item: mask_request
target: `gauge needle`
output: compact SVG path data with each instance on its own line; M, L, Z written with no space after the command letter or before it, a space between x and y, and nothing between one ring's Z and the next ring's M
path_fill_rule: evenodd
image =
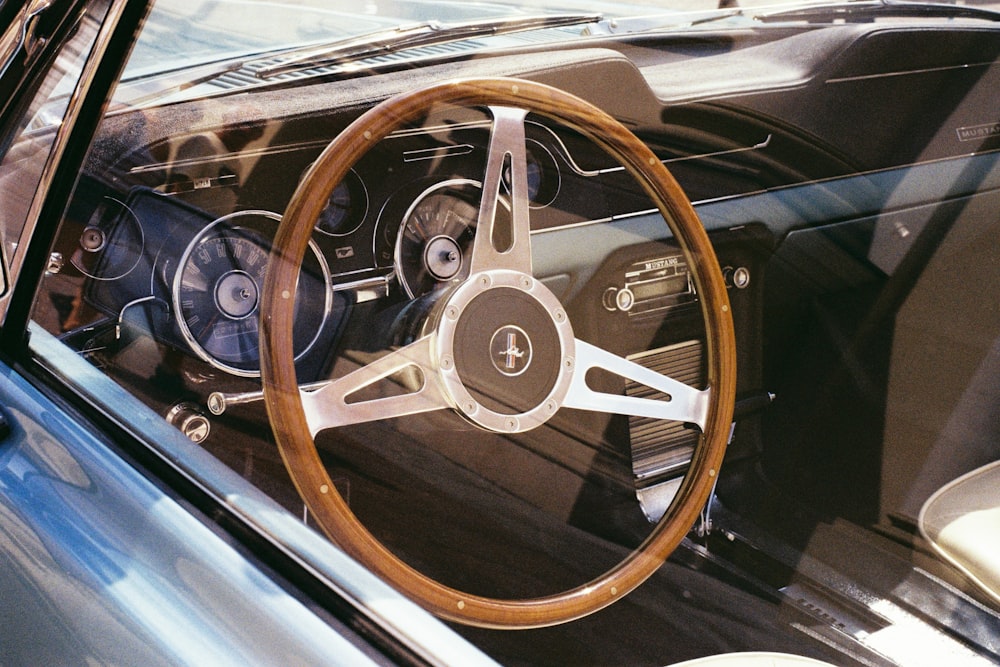
M418 210L410 221L409 229L421 240L425 240L428 238L427 231L427 225L425 221L425 213Z
M215 324L219 317L219 313L215 313L208 321L205 326L201 328L199 335L196 337L199 341L204 342L206 332L209 332L209 336L215 333ZM189 320L188 324L190 328L192 323Z
M209 288L208 280L196 264L190 263L186 268L182 280L181 289L200 292L207 292Z

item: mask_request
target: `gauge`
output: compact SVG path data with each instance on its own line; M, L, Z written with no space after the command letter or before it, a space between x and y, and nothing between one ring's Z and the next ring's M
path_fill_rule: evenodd
M368 196L364 184L356 173L352 169L334 189L316 224L317 231L333 236L342 236L353 232L361 225L367 212L368 204Z
M95 280L116 280L130 273L141 260L144 246L144 234L138 218L128 205L112 197L105 197L81 232L77 247L69 262L84 275Z
M529 139L526 144L526 175L529 204L534 208L544 208L553 202L559 191L561 183L561 177L557 162L551 152L537 140ZM506 191L510 193L510 171L508 167L504 172L503 182Z
M427 190L416 199L404 216L396 242L396 271L401 284L412 299L440 287L467 277L481 194L480 184L472 181L456 180L440 183Z
M258 376L260 362L258 339L260 298L273 235L281 218L276 214L263 211L244 211L218 219L201 232L188 246L179 261L173 284L173 300L181 334L197 355L217 368L242 376ZM309 350L316 340L331 309L332 298L328 267L317 247L311 242L296 291L294 341L296 359Z

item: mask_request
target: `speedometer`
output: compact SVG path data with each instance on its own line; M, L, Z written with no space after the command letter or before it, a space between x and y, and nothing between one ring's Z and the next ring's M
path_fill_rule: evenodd
M243 211L216 220L193 239L181 257L173 284L173 301L181 334L198 356L217 368L242 376L258 376L260 357L258 339L260 315L260 292L266 271L272 238L280 218L277 214L263 211ZM314 343L331 309L332 299L328 267L319 250L311 243L296 292L296 319L294 348L297 356L304 354Z

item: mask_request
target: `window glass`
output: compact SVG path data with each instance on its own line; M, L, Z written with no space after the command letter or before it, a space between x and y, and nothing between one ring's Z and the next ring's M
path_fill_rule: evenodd
M298 86L248 84L247 94L231 94L226 81L202 81L221 67L170 38L189 17L170 2L151 11L134 53L142 68L127 71L92 145L53 247L63 264L45 274L32 320L149 406L151 410L311 525L317 525L285 468L261 395L262 290L272 241L291 197L329 142L358 114L352 105L331 108L331 98L353 90L354 82L307 80ZM501 114L498 132L524 132L524 179L534 230L566 229L565 236L540 234L530 249L541 292L527 307L540 321L505 322L506 306L477 300L464 326L485 320L493 327L483 344L499 348L479 371L499 374L527 422L543 426L498 434L509 397L474 393L486 420L472 424L442 399L428 415L399 414L383 423L365 406L361 423L324 428L317 438L334 488L387 541L401 558L422 559L426 530L400 532L394 524L426 494L441 497L423 506L421 522L441 522L465 505L481 515L499 501L531 528L524 533L493 524L463 526L487 549L501 546L512 554L533 549L531 535L551 523L571 532L574 539L551 545L561 559L572 559L587 529L599 528L635 547L653 527L635 500L635 478L663 486L650 497L649 516L659 518L679 484L699 434L684 427L652 431L652 450L631 467L627 433L646 429L643 421L591 410L549 410L544 395L566 393L571 375L559 373L558 350L573 335L614 357L615 368L674 366L695 393L705 387L704 334L690 265L647 196L611 156L565 124ZM307 388L365 367L422 336L436 300L468 277L492 128L487 110L441 105L408 122L350 167L315 223L297 281L292 350L297 381ZM630 551L613 545L576 570L551 571L552 579L533 586L494 573L479 583L475 561L434 563L434 576L488 595L527 597L566 590L602 574ZM408 368L350 394L363 404L418 391L429 370ZM596 378L596 406L605 392L645 401L643 388L612 374ZM604 281L630 275L636 303L606 295ZM498 239L514 214L505 180L497 203ZM642 323L623 336L592 318L597 312ZM344 12L309 6L300 11L318 17L314 27L332 30L344 22L318 21ZM597 513L603 502L628 504L629 510L602 525ZM471 538L455 532L450 553L464 561L459 544ZM576 280L591 269L577 264L600 266L601 280ZM390 488L410 489L381 503L373 500ZM220 15L211 11L197 30L210 31ZM442 469L441 479L422 479L423 469ZM471 333L453 331L456 351ZM375 18L355 13L357 31ZM565 303L576 327L571 335L561 304ZM284 41L316 39L290 30ZM510 162L493 167L510 179ZM509 290L485 296L504 303ZM661 326L668 316L680 324L672 330ZM498 475L490 461L507 460ZM567 246L588 250L567 255Z
M22 243L22 237L31 233L26 228L27 217L32 203L38 193L43 172L66 112L70 94L75 86L97 31L97 23L89 16L83 19L72 37L61 50L34 93L23 106L20 119L14 123L5 139L0 145L6 147L0 162L0 239L5 262L18 263L18 250Z

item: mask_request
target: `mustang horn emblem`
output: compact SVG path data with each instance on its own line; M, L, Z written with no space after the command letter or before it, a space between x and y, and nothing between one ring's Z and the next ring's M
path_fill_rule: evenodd
M493 334L490 347L491 351L491 360L496 370L507 376L517 376L524 372L530 364L532 355L531 342L527 334L520 328L512 325L507 325L499 329Z

